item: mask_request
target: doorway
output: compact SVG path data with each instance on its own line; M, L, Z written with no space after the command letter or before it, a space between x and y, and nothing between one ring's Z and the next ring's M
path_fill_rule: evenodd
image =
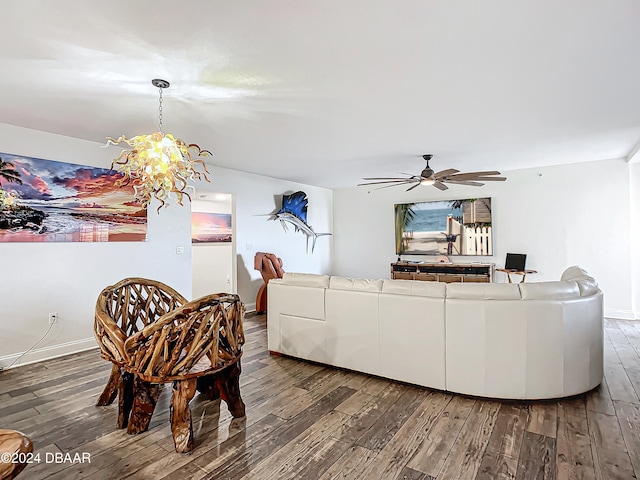
M235 204L234 194L196 190L191 206L192 219L192 295L194 299L212 293L237 293L236 259Z

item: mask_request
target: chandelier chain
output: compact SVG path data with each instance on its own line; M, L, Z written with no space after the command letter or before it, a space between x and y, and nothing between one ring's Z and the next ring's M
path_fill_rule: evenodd
M163 132L163 97L162 95L163 89L161 86L159 89L159 132L164 135Z

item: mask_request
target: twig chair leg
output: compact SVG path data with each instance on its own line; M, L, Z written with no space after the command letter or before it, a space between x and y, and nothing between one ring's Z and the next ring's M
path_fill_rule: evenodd
M196 390L196 378L175 381L173 385L173 392L171 402L170 416L171 426L175 448L178 453L185 453L191 451L193 447L193 431L191 414L189 403L195 394Z
M133 386L134 394L133 404L127 429L127 434L137 434L148 430L149 425L158 399L163 385L146 382L141 380L137 377L135 377Z
M121 376L121 367L114 364L112 367L111 373L106 386L99 398L96 404L98 406L103 406L110 405L115 399L117 395Z
M245 416L245 405L241 397L240 392L239 380L241 372L241 368L240 359L238 361L221 372L217 376L217 384L220 391L220 396L227 404L229 410L233 417L237 418Z
M119 406L117 428L121 429L126 428L128 424L130 413L133 405L134 395L133 387L134 379L134 375L128 372L123 372L119 383L118 394L118 404Z

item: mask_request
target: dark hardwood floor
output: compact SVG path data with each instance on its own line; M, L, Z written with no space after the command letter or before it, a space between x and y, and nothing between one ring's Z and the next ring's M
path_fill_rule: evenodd
M606 320L606 371L604 383L594 392L561 401L529 402L505 402L468 398L281 357L269 356L266 347L265 316L252 316L245 319L246 340L241 384L248 415L242 419L232 419L224 403L207 401L196 396L191 404L197 445L191 454L175 454L170 430L168 406L170 386L165 387L148 432L132 436L116 429L117 406L95 407L96 400L105 385L111 365L100 358L97 350L0 372L0 428L19 429L31 438L42 461L29 465L18 478L31 479L298 479L483 479L574 479L631 480L640 475L640 322ZM70 463L76 454L90 454L90 462ZM65 463L56 463L54 453L72 453Z

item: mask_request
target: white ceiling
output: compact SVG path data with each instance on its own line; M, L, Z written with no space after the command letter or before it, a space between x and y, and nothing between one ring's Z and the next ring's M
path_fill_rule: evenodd
M421 154L434 153L433 169L509 169L625 157L636 149L640 139L640 3L636 0L487 0L316 0L172 1L18 0L3 3L0 33L0 122L100 142L107 136L132 136L157 130L158 91L149 81L162 77L173 84L164 94L164 130L213 152L212 164L330 188L354 186L365 176L388 176L403 172L418 174L424 165Z

